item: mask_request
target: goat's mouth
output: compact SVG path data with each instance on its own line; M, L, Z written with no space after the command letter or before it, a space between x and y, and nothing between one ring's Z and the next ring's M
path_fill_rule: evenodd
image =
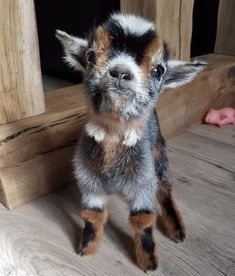
M114 94L121 97L128 98L133 94L133 92L129 86L121 83L110 83L112 84L107 84L106 89L106 94L110 96L112 96Z

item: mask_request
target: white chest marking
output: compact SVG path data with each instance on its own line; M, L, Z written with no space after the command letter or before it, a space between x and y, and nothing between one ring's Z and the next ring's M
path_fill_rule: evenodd
M108 134L107 135L106 130L99 126L91 122L89 122L85 125L85 129L87 133L90 137L94 137L95 141L98 142L103 142L105 138L109 143L116 144L120 142L120 138L118 135ZM128 147L130 147L134 146L141 137L141 135L140 131L132 128L125 130L123 135L120 136L123 136L122 144Z
M94 137L95 141L100 142L102 142L104 140L106 133L106 131L102 128L99 126L94 124L94 123L89 122L85 125L85 129L88 135L92 137Z

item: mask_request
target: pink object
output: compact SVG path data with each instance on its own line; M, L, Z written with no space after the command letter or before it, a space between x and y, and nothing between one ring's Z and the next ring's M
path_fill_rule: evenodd
M203 116L202 121L205 123L209 124L213 124L219 127L221 127L230 124L235 124L235 109L228 107L225 108L217 110L215 109L211 109Z

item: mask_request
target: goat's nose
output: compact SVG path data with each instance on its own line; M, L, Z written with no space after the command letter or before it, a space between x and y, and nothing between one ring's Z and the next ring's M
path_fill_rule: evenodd
M119 66L117 67L113 67L115 68L110 69L109 73L111 76L111 77L119 79L130 80L133 78L133 74L127 69L126 68L122 68Z

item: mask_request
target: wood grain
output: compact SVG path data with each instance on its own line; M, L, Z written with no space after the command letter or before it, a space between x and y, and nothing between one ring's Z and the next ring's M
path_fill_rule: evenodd
M227 136L232 137L235 127L223 128L219 129L224 141L214 140L218 129L207 126L200 126L168 141L171 172L177 203L183 215L187 228L187 236L185 242L178 244L171 242L158 231L154 232L159 245L160 257L160 265L158 270L149 275L172 276L233 276L235 268L235 215L234 211L235 203L234 178L228 171L232 168L227 166L231 161L235 164L234 146L225 142ZM1 245L0 254L0 276L15 275L53 276L104 275L112 276L127 275L147 275L137 268L134 262L134 257L131 228L128 224L128 206L122 199L112 196L108 201L109 220L104 234L104 238L101 249L97 255L91 257L83 258L76 254L77 245L81 237L83 222L79 215L79 208L80 196L76 186L70 185L28 204L15 209L10 212L0 205L0 218L1 222L0 241ZM202 134L206 127L211 134L210 139L205 138ZM219 167L223 163L223 168ZM235 172L233 164L233 174Z
M50 92L46 93L47 112L39 116L15 122L0 126L0 178L1 182L0 199L8 208L12 208L36 198L50 191L63 184L69 183L72 179L71 166L71 162L78 135L82 124L85 119L86 108L82 85L64 89L60 89L56 92Z
M194 0L128 0L121 0L121 9L123 12L127 12L143 16L153 21L156 25L157 31L162 39L166 41L169 47L170 53L170 58L176 59L189 60L190 58L191 41L192 31L192 16Z
M235 7L235 0L220 0L218 15L217 33L216 40L215 49L215 53L227 55L231 55L235 56L235 25L234 21Z
M1 62L0 67L0 124L6 123L40 114L45 112L45 104L41 76L41 71L40 64L36 22L35 18L34 1L28 0L20 0L8 1L0 0L0 58Z

